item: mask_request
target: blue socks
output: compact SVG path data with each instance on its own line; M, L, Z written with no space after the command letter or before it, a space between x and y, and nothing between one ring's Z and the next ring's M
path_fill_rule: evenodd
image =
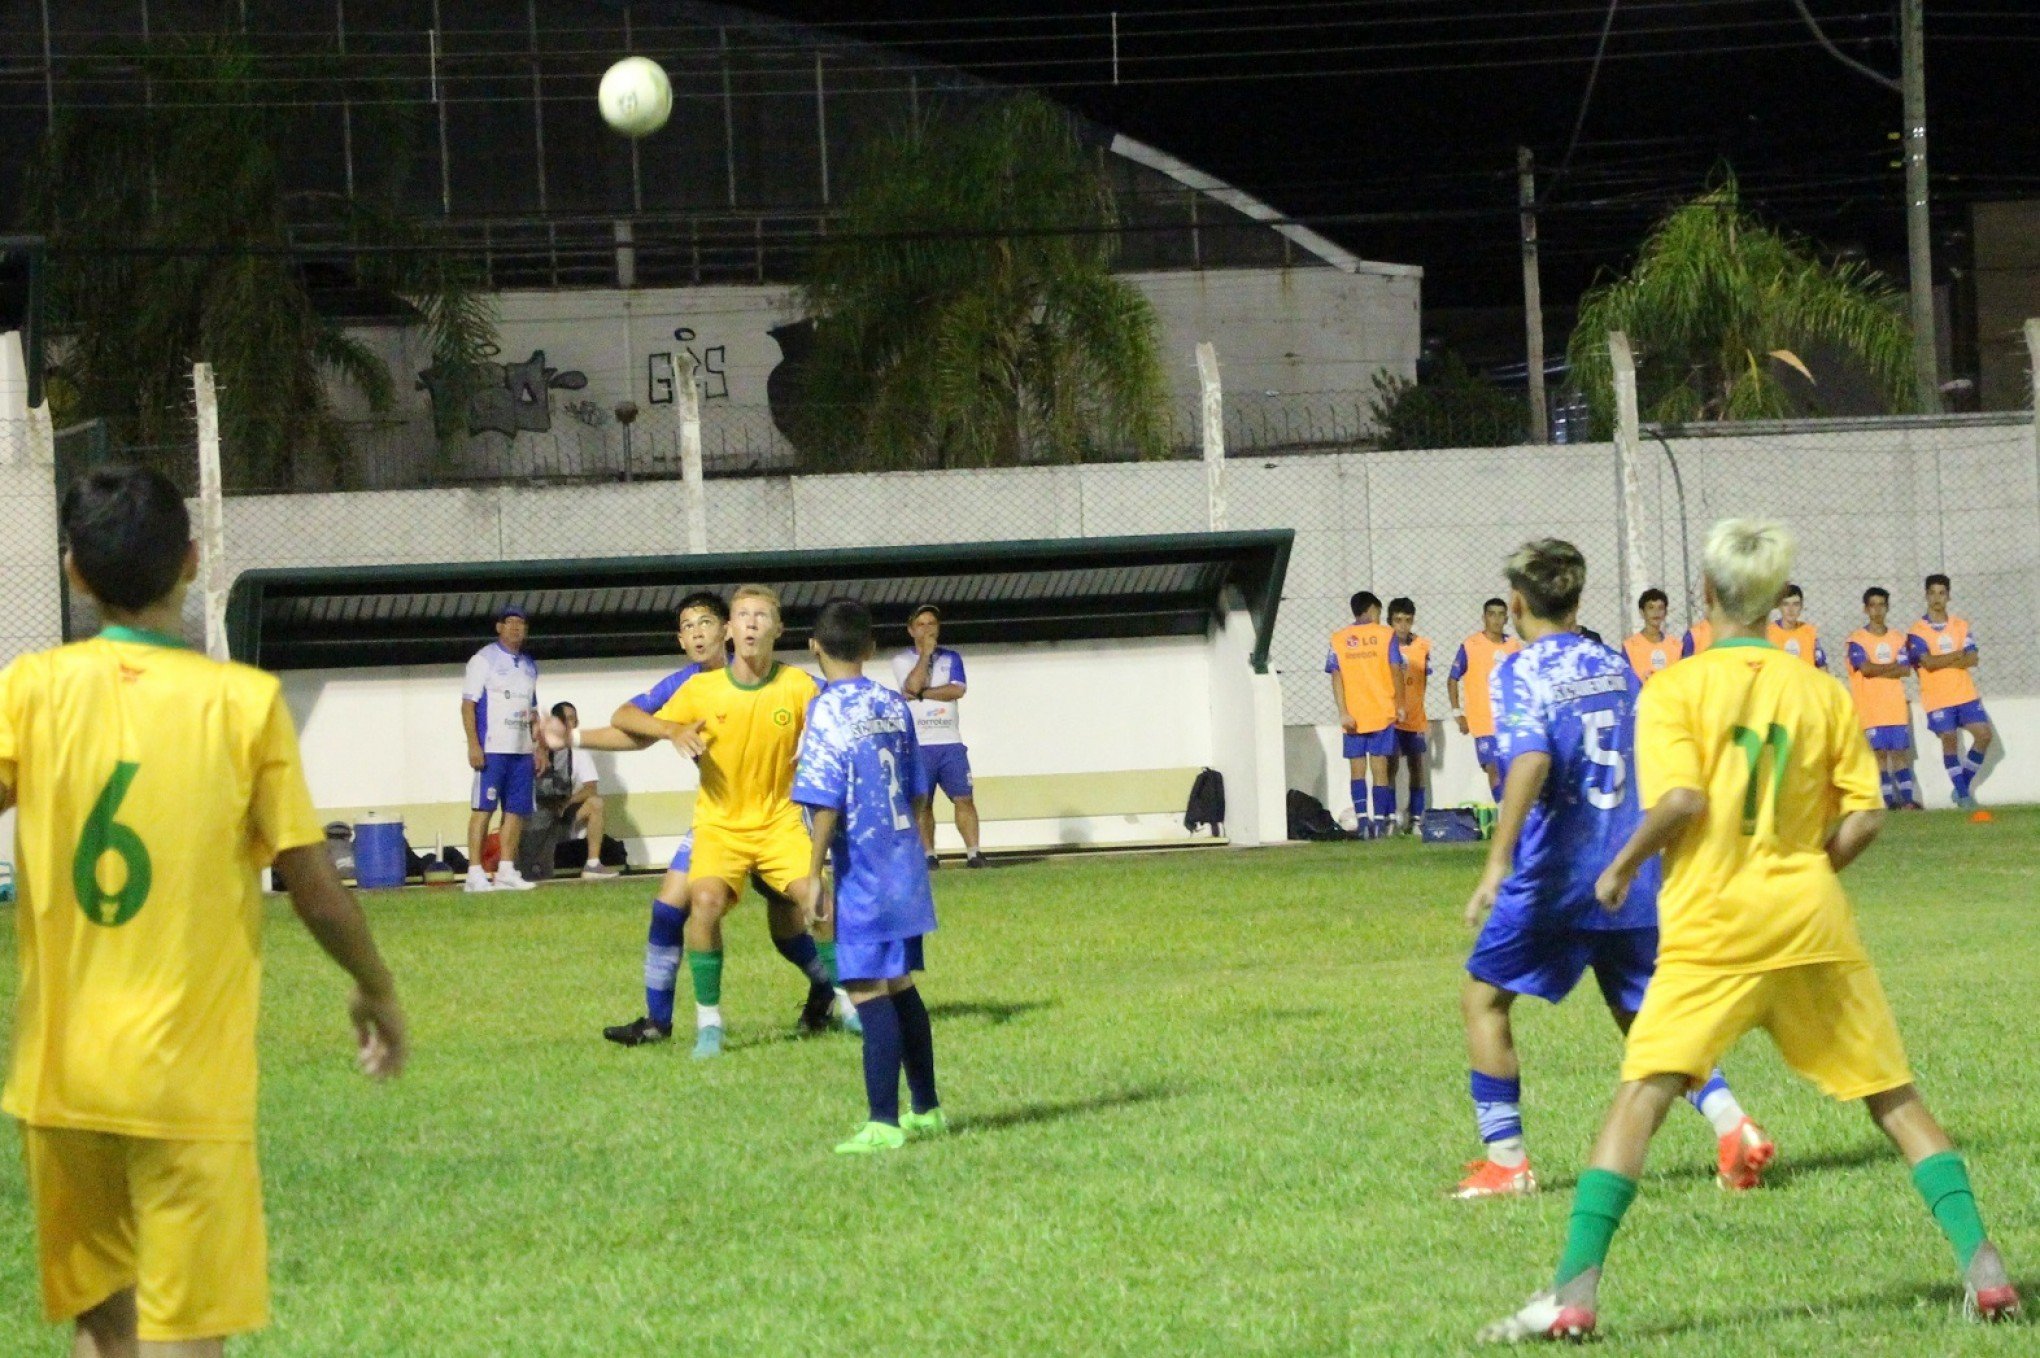
M1880 775L1880 787L1883 803L1887 809L1895 809L1901 804L1898 796L1896 774L1884 770Z
M1395 789L1391 786L1375 786L1372 791L1372 814L1375 821L1385 828L1394 821L1396 813L1396 798Z
M811 933L805 931L790 938L774 940L775 946L784 958L807 976L812 985L824 989L832 988L833 979L827 966L822 962L817 944Z
M1903 806L1917 803L1919 799L1913 773L1908 766L1893 772L1893 777L1898 798L1898 805Z
M687 908L671 906L655 898L652 905L645 958L644 977L647 1016L655 1023L667 1028L672 1025L678 972L683 950L683 931L690 912Z
M1745 1117L1744 1111L1736 1100L1719 1068L1709 1071L1709 1077L1700 1087L1687 1093L1686 1098L1711 1124L1717 1136L1726 1136L1738 1131Z
M1963 757L1952 754L1944 754L1943 759L1945 769L1949 775L1955 797L1958 801L1967 799L1974 774L1973 770L1969 769Z
M1484 1144L1522 1138L1522 1125L1520 1111L1520 1077L1504 1079L1473 1071L1470 1075L1470 1090L1477 1124Z
M1426 811L1427 801L1426 791L1421 787L1412 787L1408 794L1410 810L1413 820L1421 820Z
M1355 817L1363 823L1369 818L1368 786L1364 780L1352 780L1349 785Z
M883 994L855 1005L863 1030L863 1066L870 1121L897 1126L899 1121L899 1086L902 1064L902 1024L892 996Z
M931 1026L928 1011L915 986L891 996L897 1018L902 1062L909 1091L912 1111L925 1114L940 1105L936 1090Z

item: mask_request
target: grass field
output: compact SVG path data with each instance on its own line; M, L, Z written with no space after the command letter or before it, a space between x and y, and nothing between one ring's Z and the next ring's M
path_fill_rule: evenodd
M829 1155L863 1111L855 1041L788 1037L802 987L769 947L755 902L732 922L725 999L733 1050L716 1064L692 1063L683 1044L627 1052L601 1042L598 1027L636 1014L646 885L567 886L477 900L444 891L372 898L370 910L409 1001L417 1055L403 1082L374 1089L353 1074L343 1035L342 981L279 907L270 928L262 1108L277 1325L233 1351L261 1355L1369 1354L1460 1351L1472 1329L1549 1279L1581 1159L1614 1080L1618 1043L1590 985L1566 1007L1522 1006L1527 1132L1549 1190L1536 1200L1462 1204L1443 1197L1474 1150L1456 998L1475 851L1396 842L1064 860L941 875L928 977L944 1099L958 1134L872 1162ZM1755 1037L1727 1063L1742 1100L1777 1136L1782 1161L1762 1193L1730 1199L1711 1184L1712 1140L1701 1118L1675 1109L1602 1287L1604 1334L1625 1351L1695 1353L2031 1353L2031 1330L1965 1328L1950 1257L1902 1169L1858 1108L1826 1104ZM1926 1093L1969 1153L1982 1207L2030 1299L2040 1292L2039 932L2033 926L2040 812L2007 812L1988 828L1940 814L1899 818L1850 879ZM40 1323L18 1154L0 1153L0 1354L56 1354L64 1340Z

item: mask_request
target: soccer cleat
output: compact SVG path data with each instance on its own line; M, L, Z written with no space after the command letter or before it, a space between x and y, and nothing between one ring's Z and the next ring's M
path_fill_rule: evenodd
M620 873L619 869L599 862L586 863L581 874L584 879L605 879L618 877Z
M692 1057L697 1060L717 1058L723 1054L724 1029L718 1025L708 1025L698 1029Z
M939 855L931 851L925 855L926 865L929 871L937 871L941 866L941 861Z
M470 868L464 878L463 891L469 893L479 893L493 891L495 887L485 871L479 868Z
M834 990L826 986L812 984L809 993L798 1018L798 1026L803 1034L811 1036L828 1032L832 1025L832 1014L835 998Z
M906 1144L906 1136L901 1127L878 1122L868 1122L849 1139L835 1146L834 1152L839 1155L867 1155L900 1149Z
M1457 1199L1468 1200L1502 1196L1534 1194L1538 1191L1538 1184L1527 1157L1522 1164L1512 1167L1503 1166L1488 1160L1469 1162L1467 1168L1472 1172L1458 1184L1452 1196Z
M2016 1319L2022 1312L2021 1300L2004 1267L2002 1259L1994 1245L1986 1241L1977 1251L1965 1272L1964 1315L1971 1320L1987 1323Z
M492 889L498 891L512 890L523 891L536 889L537 883L524 878L514 866L505 864L499 867L494 877Z
M1745 1115L1736 1131L1718 1138L1718 1185L1724 1189L1738 1191L1754 1189L1760 1185L1763 1171L1776 1155L1776 1146L1753 1120Z
M1915 800L1906 802L1900 805L1897 809L1904 812L1922 812L1926 809L1923 804Z
M1535 1294L1516 1312L1484 1326L1476 1335L1476 1342L1487 1344L1511 1344L1541 1340L1583 1341L1592 1337L1596 1326L1595 1295L1599 1269L1590 1269L1558 1290L1545 1289Z
M854 1002L847 992L839 988L833 991L831 1013L836 1024L844 1033L862 1038L864 1030Z
M949 1129L943 1110L939 1106L923 1112L904 1112L900 1118L900 1128L910 1140L928 1139L945 1135Z
M610 1042L626 1047L633 1047L667 1041L672 1035L671 1025L660 1025L645 1016L624 1024L603 1028L603 1037Z
M979 851L973 851L966 856L966 867L970 869L982 869L988 867L988 862L983 853Z

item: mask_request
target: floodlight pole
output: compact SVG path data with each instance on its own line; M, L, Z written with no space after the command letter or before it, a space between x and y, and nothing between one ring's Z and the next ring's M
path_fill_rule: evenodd
M1527 376L1530 420L1529 443L1543 444L1549 441L1549 418L1545 377L1545 339L1543 326L1534 164L1533 152L1527 147L1518 147L1520 225L1526 328Z
M1901 95L1902 105L1910 307L1912 325L1917 398L1924 411L1935 412L1941 409L1936 314L1932 282L1930 188L1927 160L1927 124L1924 71L1924 0L1900 0L1901 36L1901 74L1896 80L1842 52L1825 33L1802 0L1790 1L1825 50L1841 64Z

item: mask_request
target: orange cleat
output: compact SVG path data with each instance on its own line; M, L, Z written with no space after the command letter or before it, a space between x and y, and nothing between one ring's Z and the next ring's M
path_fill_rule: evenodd
M1453 1194L1456 1199L1467 1200L1503 1196L1535 1194L1539 1187L1527 1158L1521 1165L1506 1167L1487 1160L1469 1162L1467 1168L1472 1172L1458 1184Z
M1763 1171L1776 1156L1776 1146L1753 1120L1745 1116L1735 1131L1719 1138L1717 1183L1725 1190L1745 1191L1760 1187Z

